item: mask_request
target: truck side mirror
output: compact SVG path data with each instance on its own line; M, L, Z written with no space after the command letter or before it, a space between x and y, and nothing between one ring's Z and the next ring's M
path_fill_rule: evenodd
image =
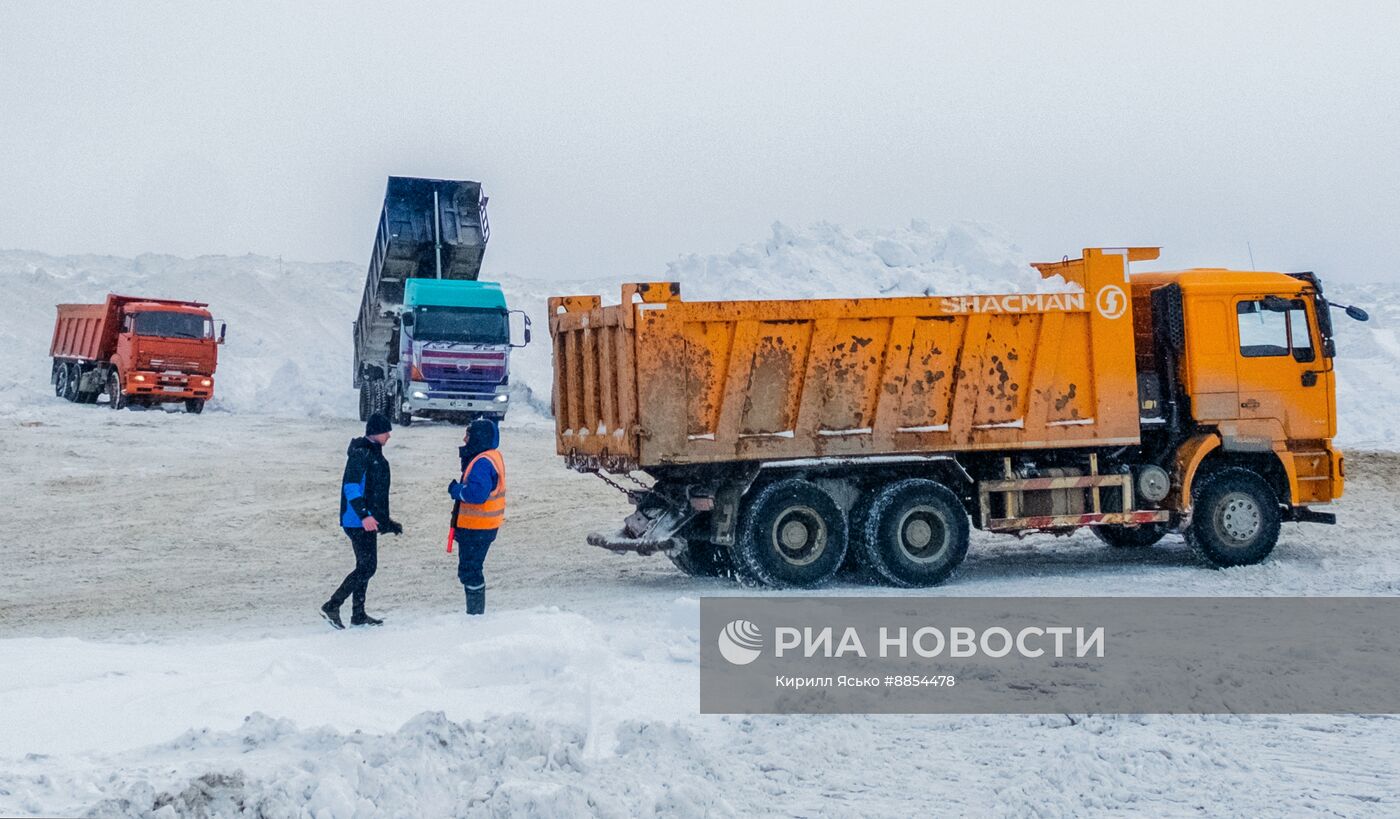
M225 343L226 339L227 329L227 323L221 323L220 330L219 339L218 343L221 344Z
M400 319L402 326L406 328L413 328L415 321L415 317L413 312L405 312L401 314Z
M510 314L519 314L523 320L523 343L519 344L511 343L510 347L518 348L526 346L532 341L532 322L530 316L522 310L511 310Z
M1345 310L1346 314L1352 319L1361 322L1369 321L1369 314L1364 309L1354 306L1348 306Z

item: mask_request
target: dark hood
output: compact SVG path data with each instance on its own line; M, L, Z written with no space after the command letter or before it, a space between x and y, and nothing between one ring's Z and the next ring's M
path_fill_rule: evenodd
M351 440L347 450L347 455L352 454L357 450L368 450L373 453L377 453L382 449L381 445L364 437L359 437Z
M464 470L469 462L478 455L485 451L498 448L499 442L499 433L496 423L489 419L476 419L468 426L468 439L466 444L458 449Z

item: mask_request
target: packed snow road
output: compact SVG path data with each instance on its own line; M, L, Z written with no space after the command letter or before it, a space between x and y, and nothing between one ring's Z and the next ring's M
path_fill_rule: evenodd
M165 805L179 812L354 815L392 804L407 814L754 814L781 803L789 812L882 815L914 812L1071 814L1098 808L1155 814L1332 812L1392 814L1400 808L1400 720L1387 717L699 717L695 599L704 595L770 593L681 576L664 558L616 557L583 544L588 530L615 525L628 510L617 490L562 468L546 424L517 420L503 433L511 486L510 520L488 559L489 615L468 622L452 557L443 551L459 428L429 424L396 431L387 451L394 468L393 512L408 531L383 539L368 609L389 621L383 629L331 632L314 611L353 563L348 543L336 524L336 497L346 445L360 427L352 421L152 412L117 413L56 403L0 418L6 448L0 495L9 501L0 601L0 814L147 814ZM1400 455L1352 453L1339 527L1287 525L1275 556L1260 566L1213 572L1199 567L1178 538L1141 553L1107 549L1092 537L1014 539L977 537L961 572L945 587L911 593L844 583L820 593L976 595L1392 595L1400 591Z

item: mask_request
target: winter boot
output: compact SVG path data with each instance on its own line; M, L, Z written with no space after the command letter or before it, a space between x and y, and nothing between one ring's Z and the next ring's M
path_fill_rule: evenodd
M383 620L368 615L363 611L359 611L352 614L351 624L354 626L379 626L383 624Z
M332 627L338 630L343 630L345 627L340 617L339 606L332 602L328 602L319 608L321 615Z
M486 587L483 585L477 588L465 587L466 603L466 613L469 615L480 615L484 614L486 601Z

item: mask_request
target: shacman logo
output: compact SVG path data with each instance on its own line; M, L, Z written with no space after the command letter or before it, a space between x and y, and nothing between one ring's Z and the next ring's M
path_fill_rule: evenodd
M740 619L729 622L720 633L717 640L721 655L730 663L736 665L746 665L753 662L760 656L763 645L763 639L759 627L750 621Z
M1105 319L1114 320L1123 315L1127 308L1128 301L1123 289L1115 285L1108 285L1099 290L1096 297L1096 307L1098 311Z

